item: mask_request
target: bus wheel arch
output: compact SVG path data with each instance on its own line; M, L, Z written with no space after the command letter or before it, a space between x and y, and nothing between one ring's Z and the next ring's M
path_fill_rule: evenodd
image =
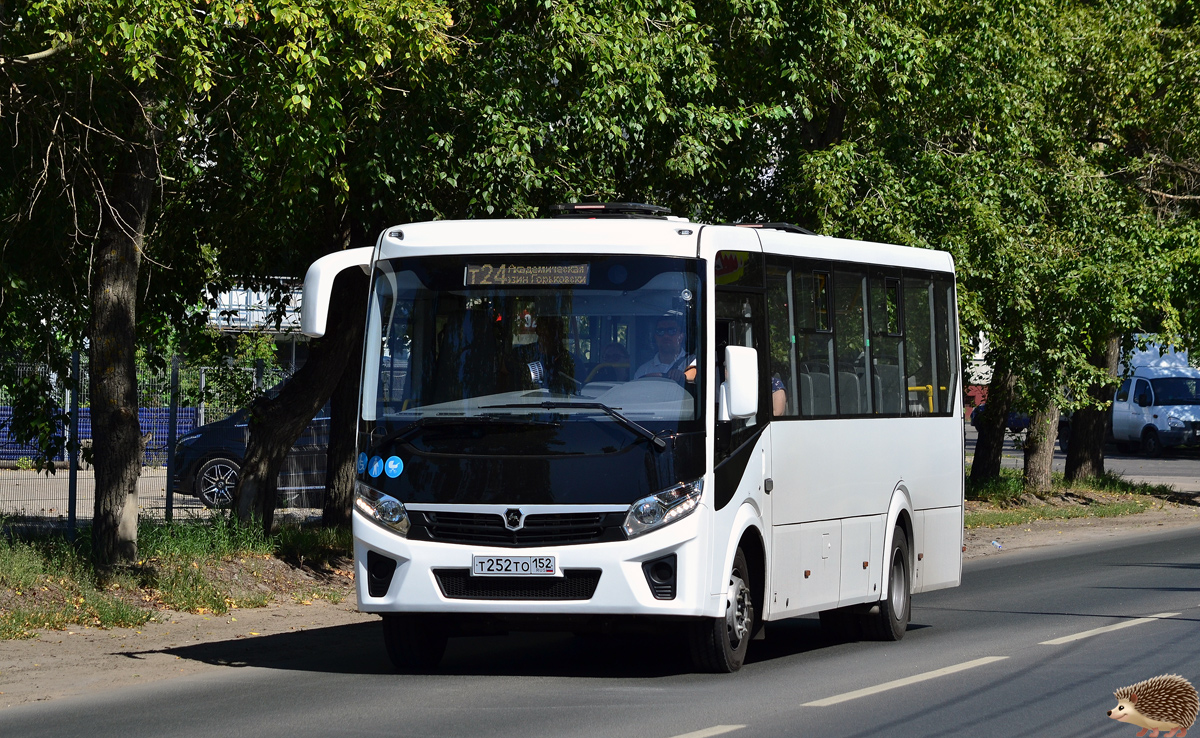
M737 545L743 553L751 581L751 599L757 616L751 639L762 638L765 625L767 594L767 582L765 542L758 528L750 526L743 532Z
M886 523L883 546L880 552L880 569L882 573L880 584L881 598L888 592L889 580L891 567L887 565L887 559L892 549L894 537L898 532L906 538L910 587L915 583L915 555L916 546L912 504L909 491L904 484L900 482L893 492Z

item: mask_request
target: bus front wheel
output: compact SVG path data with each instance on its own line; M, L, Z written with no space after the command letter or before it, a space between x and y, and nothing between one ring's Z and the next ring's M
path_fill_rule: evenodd
M425 673L434 670L442 659L447 643L446 631L431 616L417 615L383 615L384 640L387 654L395 670L400 673Z
M887 561L889 565L889 582L887 590L880 602L876 613L875 608L866 616L865 629L872 639L887 641L900 641L905 634L910 617L911 607L910 603L911 581L909 550L907 538L903 530L898 528L894 531L893 538Z
M698 670L720 673L736 672L742 666L756 624L750 573L742 548L738 548L735 554L725 595L725 613L723 617L698 619L691 634L691 648L694 664Z

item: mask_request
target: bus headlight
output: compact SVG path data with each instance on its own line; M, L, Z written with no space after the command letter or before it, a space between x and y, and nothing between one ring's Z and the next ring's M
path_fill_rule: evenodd
M406 536L410 526L410 521L403 503L390 496L356 481L355 486L355 507L366 517L376 523L402 535Z
M672 523L689 515L698 507L702 492L702 479L693 482L681 483L635 502L630 506L623 528L627 536L631 538Z
M1167 415L1167 423L1169 428L1177 429L1181 429L1185 427L1185 423L1181 419L1174 416Z

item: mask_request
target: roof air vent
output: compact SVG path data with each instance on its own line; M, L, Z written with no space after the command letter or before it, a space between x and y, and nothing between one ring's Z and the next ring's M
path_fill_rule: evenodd
M556 218L642 218L664 219L671 215L670 209L660 206L638 203L564 203L549 206L549 217Z
M780 222L771 222L767 223L742 223L734 224L740 227L777 230L792 233L811 235L819 235L812 231L802 227L793 224Z

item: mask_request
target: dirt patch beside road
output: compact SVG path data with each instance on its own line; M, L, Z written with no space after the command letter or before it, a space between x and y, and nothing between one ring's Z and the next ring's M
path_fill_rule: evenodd
M1190 526L1200 525L1200 507L1164 503L1162 508L1151 509L1139 514L1107 518L1078 518L1063 520L1037 520L1026 524L999 528L966 529L964 541L966 548L963 558L968 559L999 555L1021 549L1036 548L1088 541L1104 538L1118 539L1122 537Z
M376 621L378 616L357 613L353 594L337 605L315 600L309 605L280 601L262 608L230 610L226 615L175 613L159 613L160 622L150 622L138 628L105 630L75 627L60 631L40 631L34 639L0 641L0 708L112 689L231 668L237 664L222 665L176 655L173 651L200 644L233 641Z

